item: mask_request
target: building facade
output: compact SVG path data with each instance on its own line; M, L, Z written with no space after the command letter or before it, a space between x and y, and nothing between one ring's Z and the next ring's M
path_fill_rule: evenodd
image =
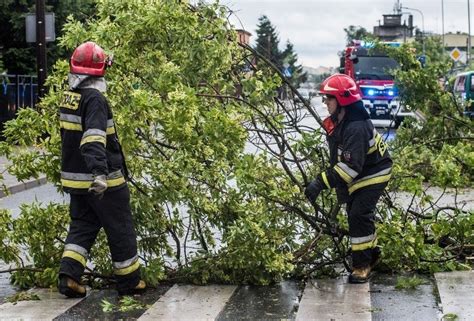
M408 39L413 37L413 16L411 15L408 16L408 24L404 20L402 24L402 13L398 14L383 14L383 24L379 24L378 26L374 26L373 34L377 37L382 41L399 41L406 42Z

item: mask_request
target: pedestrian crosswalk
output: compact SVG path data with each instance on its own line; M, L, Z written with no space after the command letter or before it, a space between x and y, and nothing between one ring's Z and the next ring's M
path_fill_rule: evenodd
M215 320L219 313L227 303L237 287L235 286L226 286L212 285L199 287L188 285L174 285L172 288L138 319L139 321L168 320Z
M329 320L333 319L338 320L350 321L354 320L367 321L371 320L370 283L360 284L348 284L346 278L339 278L335 280L331 279L323 280L313 280L306 285L296 319L297 321L312 320Z
M9 320L51 320L58 315L63 313L78 303L82 299L74 299L66 300L57 292L53 292L47 289L35 289L34 292L40 300L19 301L15 303L5 303L0 306L0 319Z
M32 290L40 296L40 301L21 301L15 304L7 303L0 305L0 320L83 320L87 319L102 320L189 320L193 321L202 320L336 320L366 321L387 320L443 320L443 315L457 316L457 320L474 320L474 272L460 272L436 273L434 279L425 277L425 283L414 290L395 290L396 277L382 274L375 276L369 283L355 285L347 283L347 277L332 279L310 280L306 282L291 280L268 286L241 286L219 285L198 286L177 284L173 285L160 285L157 289L149 290L143 295L135 297L144 307L130 311L103 312L101 305L104 299L115 304L119 301L114 290L91 291L85 299L65 299L56 292L46 289L38 289Z

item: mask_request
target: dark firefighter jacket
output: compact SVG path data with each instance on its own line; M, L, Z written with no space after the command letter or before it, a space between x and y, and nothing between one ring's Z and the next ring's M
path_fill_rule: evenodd
M116 133L111 111L106 99L97 89L81 89L76 92L66 91L60 106L60 121L62 145L61 181L65 191L74 194L86 194L95 176L103 174L107 176L108 191L116 190L125 186L124 174L126 169L122 152Z
M345 201L347 196L360 189L373 185L385 183L390 179L392 163L387 147L381 136L375 129L361 101L342 108L346 108L346 114L343 120L338 124L334 126L334 123L330 117L324 121L324 126L328 134L328 141L330 152L330 163L331 167L322 173L318 178L324 183L323 186L327 188L336 188L339 199Z

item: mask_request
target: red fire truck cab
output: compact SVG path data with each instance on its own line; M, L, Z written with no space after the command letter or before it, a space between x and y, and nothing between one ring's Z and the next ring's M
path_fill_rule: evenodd
M370 48L372 45L366 45L361 41L354 41L351 45L345 48L340 57L340 71L351 77L356 81L363 99L364 106L369 113L375 125L385 127L397 127L403 118L409 114L402 111L401 109L398 91L394 84L394 79L390 72L392 70L398 68L398 63L386 54L374 48ZM396 43L385 43L388 45L395 46L401 45Z

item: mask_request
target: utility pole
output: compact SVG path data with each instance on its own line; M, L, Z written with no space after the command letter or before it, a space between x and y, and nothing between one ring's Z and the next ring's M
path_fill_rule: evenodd
M44 84L46 79L47 70L46 49L45 11L45 0L36 0L36 42L37 64L37 68L38 82L37 86L38 94L38 98L40 99L44 96L45 92Z
M441 0L441 4L442 20L442 39L443 45L442 43L443 49L444 51L445 45L445 38L444 21L444 0Z
M424 19L424 15L422 11L418 9L414 8L404 7L400 7L403 9L412 10L417 12L420 13L422 20L422 54L425 55L425 34Z
M467 48L467 55L466 64L469 64L469 62L471 58L470 52L471 48L471 39L470 22L470 0L467 1L468 7L468 31Z

